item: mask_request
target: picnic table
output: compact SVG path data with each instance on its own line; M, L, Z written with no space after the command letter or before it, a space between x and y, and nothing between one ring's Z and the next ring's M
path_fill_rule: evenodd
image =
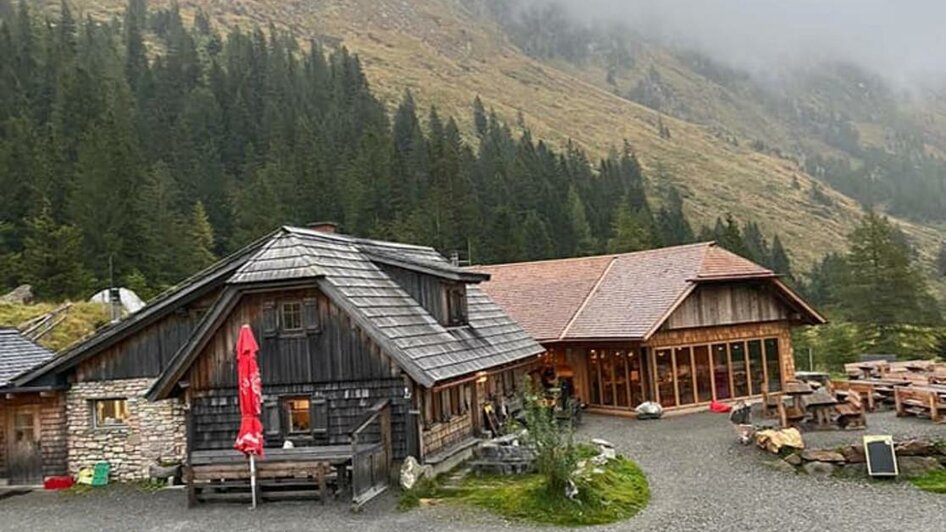
M783 389L783 394L792 398L792 405L785 409L785 419L782 420L784 425L798 424L806 418L807 414L803 398L804 396L811 395L814 391L811 386L806 383L799 381L787 381Z
M804 398L804 402L806 410L812 413L817 427L821 428L825 428L831 425L832 419L832 414L839 401L834 397L824 388L820 388Z
M873 378L869 379L863 379L861 382L869 383L874 385L874 391L883 397L883 402L893 402L894 398L894 390L899 387L911 386L912 382L908 380L898 379Z

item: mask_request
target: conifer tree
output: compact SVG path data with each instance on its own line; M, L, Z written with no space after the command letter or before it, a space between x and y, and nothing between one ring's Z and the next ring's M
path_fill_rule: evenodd
M89 283L89 273L83 268L82 251L82 234L76 227L56 224L51 215L49 201L44 199L40 203L39 213L28 221L23 251L18 260L22 282L31 284L37 297L47 299L82 298Z
M572 255L576 256L591 255L597 251L597 244L592 234L590 225L587 219L583 202L574 187L570 187L567 196L568 208L567 212L574 246L572 250Z

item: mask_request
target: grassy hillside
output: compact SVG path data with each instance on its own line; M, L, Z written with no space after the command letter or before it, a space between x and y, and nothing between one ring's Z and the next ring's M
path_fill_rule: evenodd
M710 84L677 54L658 49L643 49L634 70L619 75L618 88L630 88L651 64L678 91L689 112L671 109L666 115L622 97L604 81L604 72L593 64L578 67L530 58L515 47L475 2L456 0L290 0L179 0L186 16L199 6L223 27L275 24L291 28L300 38L317 38L328 45L343 44L360 55L373 87L392 106L408 88L422 106L432 103L470 125L470 100L476 95L512 124L520 113L536 137L559 143L572 139L593 154L602 154L626 138L638 153L656 191L671 182L684 192L687 211L699 223L709 223L726 211L743 220L756 220L767 233L779 233L803 269L829 250L839 249L861 212L857 202L827 187L828 202L812 202L813 180L793 157L779 156L776 151L753 148L752 141L758 139L779 147L812 141L753 99L739 93L744 89ZM931 227L903 221L902 225L918 244L928 265L943 236ZM77 0L78 7L95 16L105 17L122 12L125 0ZM660 136L659 120L670 129L670 138ZM165 0L150 0L154 6L167 5Z
M87 336L108 322L108 316L107 307L99 303L79 302L72 305L67 314L66 319L40 340L40 344L54 351L58 351ZM17 327L31 319L49 313L60 305L45 303L27 305L0 303L0 327Z

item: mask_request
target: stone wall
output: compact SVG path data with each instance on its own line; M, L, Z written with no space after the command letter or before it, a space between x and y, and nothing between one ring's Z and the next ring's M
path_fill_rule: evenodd
M111 465L111 479L125 481L147 478L149 467L158 460L183 460L186 452L186 428L183 402L177 399L149 402L143 395L153 380L149 378L75 383L66 395L66 407L68 430L68 469L74 475L80 468L89 467L100 461L108 461ZM93 427L92 399L109 399L127 398L129 418L124 426L101 428Z

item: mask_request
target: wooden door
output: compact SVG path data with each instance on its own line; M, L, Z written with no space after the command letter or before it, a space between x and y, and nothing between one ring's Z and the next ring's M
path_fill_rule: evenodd
M40 439L40 428L38 410L35 405L14 407L8 418L7 435L7 472L10 483L15 485L38 484L43 481L42 458Z

